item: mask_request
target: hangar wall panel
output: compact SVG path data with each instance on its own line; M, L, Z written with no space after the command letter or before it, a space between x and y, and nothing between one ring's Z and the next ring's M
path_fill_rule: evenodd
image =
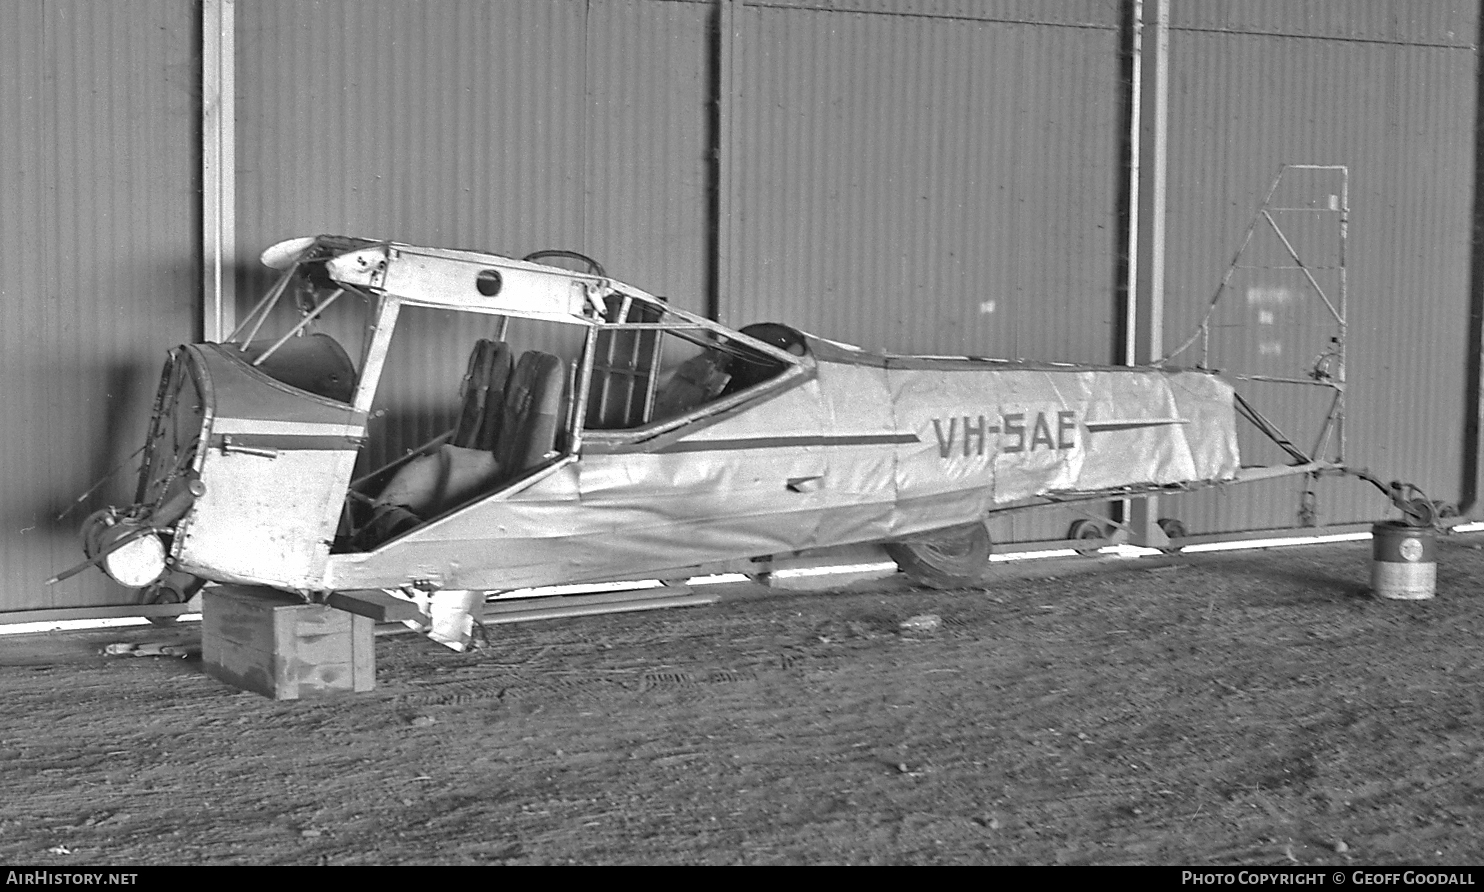
M92 570L49 589L42 581L82 559L74 530L87 511L133 497L133 476L122 473L59 521L57 515L141 444L160 367L168 347L194 338L199 327L199 197L197 122L199 114L198 12L191 0L137 0L126 5L82 0L9 0L0 6L0 130L0 293L8 318L0 333L0 472L5 484L0 532L0 612L129 603L134 596Z
M265 245L294 235L329 231L519 255L543 248L567 248L595 256L619 276L689 306L704 306L707 161L705 150L707 3L640 0L525 0L430 3L288 0L238 5L238 253L253 279L239 301L249 301L262 283L251 263Z
M584 245L618 278L670 299L674 305L704 314L708 305L709 238L713 159L707 121L712 103L709 67L712 47L708 30L715 6L711 3L638 0L592 3L588 29L588 84L584 184L586 199Z
M891 351L1106 362L1116 359L1120 126L1119 38L1115 18L1075 26L1031 24L962 15L984 7L955 6L960 16L883 14L884 4L835 4L839 9L760 3L742 8L732 130L724 160L735 163L733 207L738 209L730 292L721 309L722 320L739 325L762 320L783 321L829 337ZM1051 517L1051 527L1016 521L1013 536L1054 536L1065 530L1065 518ZM919 13L944 11L953 4L912 4Z
M707 19L711 4L646 0L527 0L430 3L292 0L238 5L239 311L244 313L269 282L253 260L267 244L296 235L330 232L491 251L517 257L545 247L575 250L599 259L613 275L701 312L706 306L710 158L707 154ZM444 354L469 352L463 327L430 326L412 341L402 332L399 374L384 383L377 399L389 405L439 405L456 396L460 375L449 376ZM377 419L392 442L408 447L443 432L438 414L393 412Z
M581 239L584 72L583 3L572 0L504 3L286 2L240 3L237 10L237 191L239 256L251 281L238 300L250 304L263 278L254 261L264 247L282 238L326 232L517 253Z
M1113 359L1119 104L1116 30L748 5L745 12L731 156L737 166L738 288L722 313L728 321L784 320L831 337L898 351L1106 361Z
M1462 451L1467 335L1475 120L1477 5L1457 3L1332 3L1175 4L1171 42L1169 232L1165 344L1172 348L1191 332L1225 272L1263 195L1283 163L1339 164L1349 167L1349 413L1347 458L1387 479L1411 479L1435 498L1457 501L1471 458ZM1291 481L1180 497L1161 507L1201 533L1293 525L1302 484ZM1254 336L1265 290L1300 291L1290 273L1244 269L1234 281L1237 287L1214 338ZM1248 387L1259 406L1307 448L1324 409L1308 388ZM1387 504L1369 486L1336 480L1319 489L1322 524L1381 518ZM1281 349L1304 369L1326 348L1320 330L1291 329L1267 338L1270 350ZM1287 190L1288 200L1319 199L1337 190L1314 177L1308 186ZM1318 224L1295 224L1311 242L1319 237Z

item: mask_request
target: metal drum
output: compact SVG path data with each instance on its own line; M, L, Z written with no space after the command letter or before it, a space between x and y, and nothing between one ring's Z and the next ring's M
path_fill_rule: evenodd
M1386 521L1373 524L1373 559L1371 571L1371 589L1377 596L1390 599L1420 600L1432 598L1435 592L1436 578L1436 556L1435 533L1432 528L1414 526L1398 521Z

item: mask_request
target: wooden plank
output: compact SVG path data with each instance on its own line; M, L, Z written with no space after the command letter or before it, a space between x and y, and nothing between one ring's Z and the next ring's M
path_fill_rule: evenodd
M324 664L350 664L353 658L353 652L351 636L348 631L323 634L301 634L294 636L291 644L278 652L276 656L309 665Z
M298 660L282 660L279 681L282 689L294 691L294 697L279 697L279 699L294 699L329 696L354 691L354 668L352 662L316 663Z
M327 599L328 605L342 611L368 618L375 622L399 622L409 620L418 620L423 616L414 603L378 590L356 591L334 592Z
M208 675L228 684L279 700L290 700L373 689L374 683L374 662L369 663L363 658L358 663L351 651L349 634L322 638L295 639L295 644L317 646L325 653L341 653L345 659L333 660L321 659L322 654L295 652L275 654L257 650L230 640L203 637L203 665ZM363 655L371 652L363 645L360 649Z
M208 589L202 593L203 608L202 625L203 640L210 638L227 641L261 652L271 653L275 651L275 626L272 619L272 607L279 604L286 605L299 602L288 595L265 590L261 593L255 590L246 590L223 586Z
M274 699L293 699L280 689L270 664L265 662L263 653L226 639L203 635L202 644L202 656L203 668L208 675L236 688L252 691Z
M276 620L292 630L293 635L300 638L334 634L350 634L352 614L336 609L324 604L301 604L291 608L276 608L284 614Z
M352 687L355 692L367 692L373 690L375 685L375 620L369 617L352 615L351 636L352 660Z
M208 590L203 597L202 661L209 675L232 685L281 700L372 690L374 686L374 620L320 604L307 604L292 595L269 589L223 586Z

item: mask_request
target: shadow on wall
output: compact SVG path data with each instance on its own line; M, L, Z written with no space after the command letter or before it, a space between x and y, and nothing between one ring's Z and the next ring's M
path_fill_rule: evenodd
M31 371L37 380L56 382L51 387L40 389L29 420L34 432L17 443L8 469L7 494L0 516L6 528L7 571L11 594L5 609L66 608L132 602L130 594L97 571L89 571L53 586L43 585L46 578L84 560L78 533L82 521L92 512L109 505L127 505L134 499L139 459L130 455L143 444L160 367L152 357L136 359L86 366L53 361ZM162 365L165 350L157 353Z
M73 366L46 369L49 380L71 380L79 386L70 399L57 400L55 409L41 422L52 433L36 442L53 454L36 456L37 466L57 468L57 479L47 480L47 491L38 493L40 503L20 503L17 513L51 534L74 534L83 518L106 505L128 505L134 497L139 457L130 455L144 444L155 389L166 352L159 350L159 365L143 360L110 363L81 371Z
M76 532L86 515L108 505L127 505L134 499L139 458L133 454L143 445L159 376L169 349L196 336L201 322L200 261L151 244L103 247L67 267L52 302L55 325L48 344L37 344L10 358L22 365L11 395L18 414L8 419L4 453L5 497L0 518L7 526L0 541L10 592L0 602L4 609L71 607L124 601L100 573L92 572L51 588L42 585L44 579L83 560ZM125 255L124 248L141 248Z

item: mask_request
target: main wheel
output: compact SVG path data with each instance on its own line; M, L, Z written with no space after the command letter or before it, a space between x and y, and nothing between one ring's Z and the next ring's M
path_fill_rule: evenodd
M145 605L162 604L187 604L203 586L205 581L181 572L175 572L143 589L141 593L140 603ZM151 624L159 626L171 626L177 623L178 615L146 617Z
M1074 547L1075 552L1083 556L1094 556L1098 555L1102 540L1108 538L1107 533L1102 524L1089 519L1079 519L1072 522L1069 528L1066 538L1077 541L1086 540L1099 540L1099 545L1081 548Z
M934 588L960 588L974 585L983 579L992 547L989 532L981 522L948 529L914 540L885 544L888 554L914 583Z
M1157 519L1157 525L1170 540L1177 540L1187 537L1189 533L1183 522L1177 519L1167 517ZM1177 545L1172 545L1167 547L1159 549L1163 554L1177 554L1182 548Z

